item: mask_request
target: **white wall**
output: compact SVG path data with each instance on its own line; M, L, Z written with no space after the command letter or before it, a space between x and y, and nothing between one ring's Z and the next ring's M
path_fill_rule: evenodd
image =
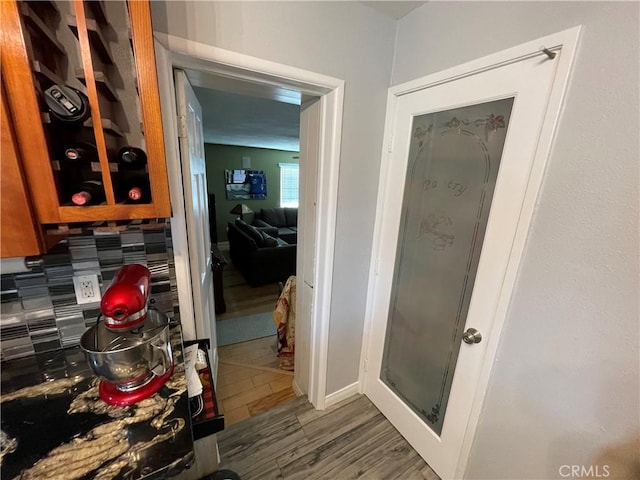
M345 80L345 97L334 268L333 299L331 308L327 394L357 381L375 209L387 90L390 81L396 21L357 2L181 2L152 2L153 28L159 31L245 54L309 70Z
M569 91L511 305L467 471L467 478L549 479L561 478L560 465L601 465L610 464L609 478L640 478L639 375L638 251L639 81L639 3L589 2L430 2L399 21L393 84L405 82L578 24L585 26Z

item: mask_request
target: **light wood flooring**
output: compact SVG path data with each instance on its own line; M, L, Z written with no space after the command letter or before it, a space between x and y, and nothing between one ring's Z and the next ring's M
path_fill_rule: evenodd
M225 416L225 424L229 426L248 418L259 414L277 406L296 397L292 387L293 373L278 369L278 363L276 355L276 336L263 338L227 346L219 347L219 358L218 375L216 391L220 410Z
M261 479L307 480L322 479L338 480L357 478L377 480L440 480L437 476L389 422L365 396L357 395L323 411L317 411L302 397L225 429L217 435L221 459L220 469L228 469L237 472L243 480Z
M220 410L225 416L225 424L229 426L253 416L258 415L270 409L295 398L295 394L292 388L293 373L278 369L277 348L277 340L275 335L218 348L219 364L216 391ZM223 270L224 295L227 311L217 316L217 321L227 321L233 318L272 311L276 303L279 293L278 284L270 284L253 288L248 285L238 270L230 263ZM228 250L222 249L222 253L230 261Z

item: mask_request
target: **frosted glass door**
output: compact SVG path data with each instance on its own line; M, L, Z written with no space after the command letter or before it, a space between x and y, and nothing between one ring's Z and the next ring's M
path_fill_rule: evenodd
M440 436L473 288L514 98L498 100L414 117L393 281L390 306L380 379Z

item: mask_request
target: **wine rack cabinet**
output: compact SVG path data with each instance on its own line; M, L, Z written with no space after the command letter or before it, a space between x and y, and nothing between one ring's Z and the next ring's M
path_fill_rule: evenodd
M132 220L168 218L171 214L149 3L145 0L104 2L79 0L29 1L2 0L0 4L0 18L2 30L2 82L15 132L15 137L28 194L37 223L45 230L72 224L119 223ZM49 111L44 99L44 92L53 85L66 85L84 93L88 99L91 115L83 122L73 125L61 122ZM147 163L137 174L145 176L149 193L143 203L132 203L123 192L124 169L117 162L117 151L126 146L140 148L146 153ZM71 203L71 192L88 172L104 189L104 200L100 204L79 206ZM66 144L79 143L95 145L96 155L89 166L71 162L63 154Z

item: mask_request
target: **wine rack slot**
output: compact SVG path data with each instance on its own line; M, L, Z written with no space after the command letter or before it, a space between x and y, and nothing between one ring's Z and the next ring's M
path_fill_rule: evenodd
M114 122L110 119L102 118L101 121L101 127L104 132L113 135L120 137L124 137L123 133L119 126ZM84 122L83 126L90 128L94 127L93 119L89 118Z
M109 119L103 118L101 121L101 129L106 133L119 137L124 137L123 133L119 126ZM53 123L52 119L50 114L46 112L41 112L40 115L42 123L48 125ZM88 118L82 125L84 127L93 130L94 126L92 118Z
M65 54L65 50L62 44L58 40L55 35L39 16L32 10L28 3L22 2L19 5L21 14L27 23L37 31L42 37L46 39L50 46L54 48L59 54Z
M115 173L119 172L119 168L117 163L111 162L109 164L109 170L111 173ZM101 171L101 167L100 163L96 162L92 162L91 165L91 169L94 171L99 172Z
M33 6L34 4L38 6L39 7L43 7L47 8L57 14L59 14L59 9L57 4L56 1L52 0L30 0L26 1Z
M35 74L43 79L50 84L56 84L60 85L65 83L64 82L61 77L48 68L38 60L34 60L32 63L32 69Z
M86 2L94 17L97 22L103 25L108 24L108 22L103 1L99 0L90 0Z
M98 71L94 71L94 77L98 90L109 100L117 102L118 101L118 97L114 88L111 84L104 72ZM86 80L85 75L83 69L76 69L76 78L86 85Z
M105 136L106 132L122 135L120 128L114 129L115 124L109 120L102 118L97 88L94 75L94 70L91 47L96 47L96 43L101 44L106 48L106 43L96 42L96 37L103 40L101 35L91 35L90 24L95 28L94 32L99 33L96 21L86 17L85 4L83 0L74 0L75 16L67 16L68 22L71 18L75 23L75 32L72 28L79 41L88 99L91 106L91 116L83 125L93 128L101 171L102 183L106 202L108 206L116 204L114 188L109 170L109 161Z
M85 18L89 41L94 50L97 52L103 62L107 64L113 64L114 61L107 43L103 36L99 26L95 19ZM67 15L67 24L77 38L78 36L78 19L72 15Z

